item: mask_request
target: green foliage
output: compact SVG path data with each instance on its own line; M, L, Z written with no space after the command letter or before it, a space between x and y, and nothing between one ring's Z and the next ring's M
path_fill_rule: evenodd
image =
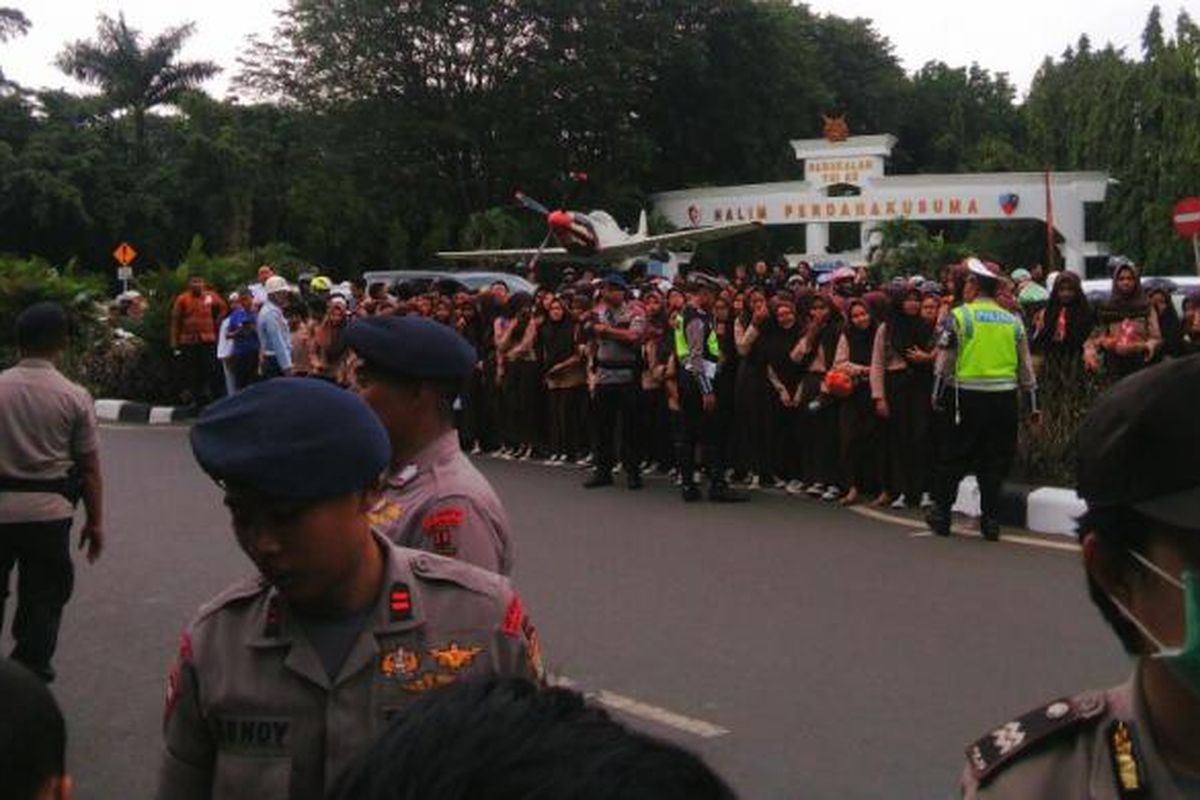
M70 313L73 330L77 337L90 331L97 319L96 302L101 298L103 286L95 277L81 274L73 262L59 269L40 259L24 260L0 255L0 320L4 321L0 329L0 352L7 357L0 357L5 363L11 362L15 346L14 322L21 310L37 302L50 301L61 303Z
M937 276L943 266L960 261L969 252L965 246L946 242L941 234L930 234L924 225L904 218L898 218L876 224L871 235L878 240L871 250L869 262L878 279L885 281L897 276L921 274L930 277Z

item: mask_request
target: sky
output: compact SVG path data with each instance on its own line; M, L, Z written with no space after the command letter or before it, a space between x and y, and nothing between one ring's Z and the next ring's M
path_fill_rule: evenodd
M1006 72L1023 95L1045 55L1059 55L1085 32L1097 48L1110 41L1134 53L1153 0L911 0L809 0L815 12L874 19L877 30L890 39L904 67L911 72L930 60L941 60L955 67L976 62L989 70ZM209 59L226 69L206 85L209 92L223 97L237 68L236 60L248 34L268 35L274 24L274 10L286 4L286 0L0 0L0 4L22 9L34 24L28 35L0 45L0 67L8 78L27 86L82 89L52 64L66 42L92 36L97 15L125 13L128 22L149 36L180 22L195 21L198 30L183 52L184 59ZM1181 3L1163 0L1164 27L1170 32Z

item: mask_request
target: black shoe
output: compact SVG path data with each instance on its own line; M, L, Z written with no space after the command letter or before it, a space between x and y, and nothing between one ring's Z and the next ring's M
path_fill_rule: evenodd
M935 535L943 537L948 537L951 532L951 521L949 513L935 506L927 510L925 517L925 521L931 532Z
M640 473L631 473L627 475L626 483L629 490L641 490L644 486L643 480Z
M727 484L719 483L711 486L708 495L709 502L722 503L739 503L746 502L750 499L748 494L730 488Z
M980 532L983 538L987 541L997 541L1000 537L1000 525L993 519L985 518L981 518L980 523Z
M611 473L594 472L582 485L584 489L589 489L610 486L614 483Z
M682 489L682 497L684 501L689 503L696 502L702 499L702 494L699 488L694 484L684 485Z

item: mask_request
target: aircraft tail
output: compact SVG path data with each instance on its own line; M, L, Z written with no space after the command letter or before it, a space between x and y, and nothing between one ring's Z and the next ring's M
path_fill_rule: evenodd
M643 209L640 213L636 235L640 238L648 237L648 220L646 211Z

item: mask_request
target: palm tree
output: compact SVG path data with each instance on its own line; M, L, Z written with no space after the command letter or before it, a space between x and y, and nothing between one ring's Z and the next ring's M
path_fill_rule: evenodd
M184 43L194 33L194 24L190 23L167 29L143 47L141 32L128 26L122 13L116 20L101 13L99 18L97 39L81 40L68 45L58 57L56 63L64 72L82 82L98 86L112 109L127 109L133 118L136 154L140 158L143 149L147 111L157 106L176 104L183 95L220 71L217 65L208 61L178 62L176 58Z

